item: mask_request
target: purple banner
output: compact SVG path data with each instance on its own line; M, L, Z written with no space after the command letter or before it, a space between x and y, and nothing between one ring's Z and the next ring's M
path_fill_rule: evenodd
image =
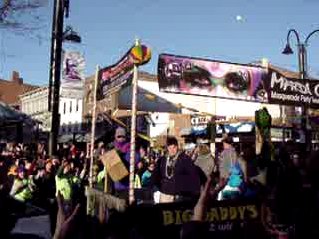
M267 69L260 67L221 62L200 59L163 54L159 56L158 69L159 85L160 91L208 96L259 102L268 102L266 91L263 81L269 77Z
M69 87L73 88L75 87L79 88L82 88L84 84L84 80L85 60L83 56L80 52L72 51L64 51L63 56L63 61L62 82L62 87L67 88L65 87Z
M237 100L241 100L264 103L284 105L305 106L312 108L319 108L319 82L315 80L306 80L285 78L282 74L262 67L230 63L210 60L163 54L159 56L158 67L158 80L160 90L165 92L207 96Z

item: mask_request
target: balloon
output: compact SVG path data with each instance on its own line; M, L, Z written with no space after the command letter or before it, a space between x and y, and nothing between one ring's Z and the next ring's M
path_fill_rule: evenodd
M144 45L140 45L138 46L133 47L130 53L131 58L134 64L138 65L142 65L148 63L151 58L151 49Z
M243 17L241 15L237 15L236 18L236 19L238 22L242 22L243 21Z

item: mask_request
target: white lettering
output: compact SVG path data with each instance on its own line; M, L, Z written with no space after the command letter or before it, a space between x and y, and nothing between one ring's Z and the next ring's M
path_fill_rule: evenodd
M311 97L302 95L300 97L302 102L309 103L311 103Z
M291 95L287 94L279 93L272 91L271 92L271 98L280 100L285 101L292 101L296 102L300 101L300 95Z
M287 79L280 76L276 73L274 73L272 74L271 83L271 88L273 89L276 84L280 84L279 86L280 90L286 91L289 90L293 92L299 93L307 95L312 95L312 93L310 89L309 82L302 84L301 82ZM277 77L279 76L279 78Z

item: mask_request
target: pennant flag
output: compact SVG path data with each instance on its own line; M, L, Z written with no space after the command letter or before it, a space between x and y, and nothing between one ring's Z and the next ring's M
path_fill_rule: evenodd
M139 66L147 63L151 58L151 52L150 48L149 48L144 45L137 45L139 46L134 46L130 48L126 54L116 63L114 65L108 66L100 70L99 75L99 79L97 93L99 101L100 100L106 97L109 93L113 92L126 85L130 83L133 77L134 65L138 65Z

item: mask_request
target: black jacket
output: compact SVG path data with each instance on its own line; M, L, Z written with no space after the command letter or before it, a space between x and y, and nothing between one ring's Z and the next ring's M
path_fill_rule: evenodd
M157 164L151 179L151 186L155 186L163 193L172 195L189 196L194 196L200 194L200 176L197 167L193 163L190 157L183 153L181 153L178 157L175 164L174 175L171 179L166 176L166 170L167 158L163 157L158 160Z

